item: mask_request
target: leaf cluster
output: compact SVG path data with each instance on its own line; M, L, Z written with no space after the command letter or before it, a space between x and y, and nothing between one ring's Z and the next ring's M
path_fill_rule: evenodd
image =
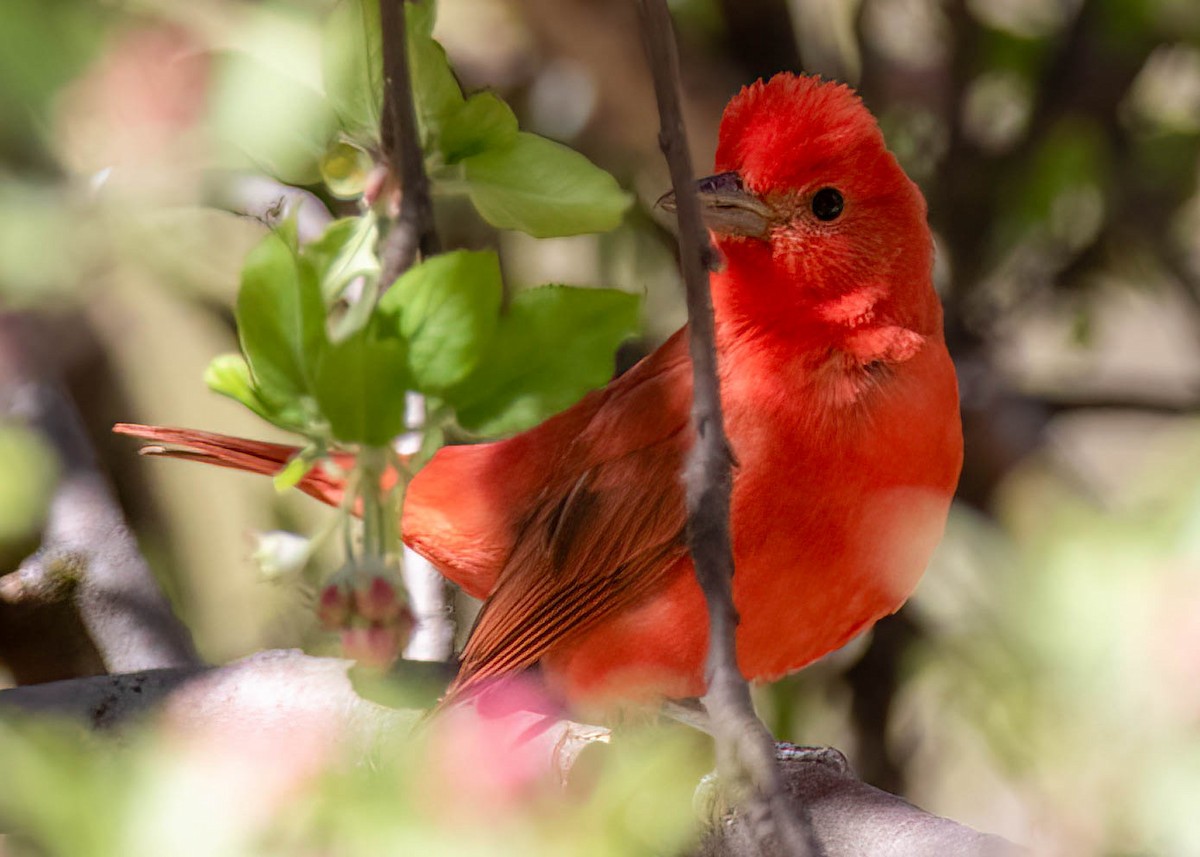
M408 48L421 141L436 193L465 193L486 221L497 228L520 230L541 238L610 230L618 225L631 200L608 173L595 167L584 156L552 140L520 130L512 109L495 93L484 91L465 96L454 75L442 47L433 37L434 7L431 2L406 3ZM326 28L323 65L326 95L342 129L342 138L369 151L377 146L382 113L383 81L378 6L369 0L344 0L335 10ZM332 151L344 163L345 151L335 147ZM329 169L323 171L328 183Z
M435 430L452 415L465 431L494 436L528 428L610 378L614 348L638 329L638 297L621 291L549 285L517 292L506 304L500 261L493 251L458 250L424 260L390 283L383 283L377 245L387 217L367 208L361 215L335 220L318 239L301 245L294 219L283 220L245 259L235 313L242 354L217 357L205 378L211 388L238 401L271 423L309 437L308 463L330 445L384 446L405 430L405 392L414 390L432 400ZM561 144L519 130L513 110L491 91L464 95L433 35L433 4L406 3L409 55L422 142L435 191L465 192L489 223L543 237L609 229L617 225L630 200L611 176ZM327 184L337 195L352 189L357 154L376 149L381 117L382 80L378 8L373 2L346 0L336 8L326 28L324 74L327 97L343 131L323 162ZM302 477L308 465L298 463L283 483Z

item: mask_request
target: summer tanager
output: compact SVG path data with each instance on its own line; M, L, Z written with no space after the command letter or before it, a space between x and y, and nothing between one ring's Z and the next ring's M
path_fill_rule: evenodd
M922 196L888 151L875 121L850 88L808 77L783 74L743 89L728 105L721 124L715 175L697 183L705 219L724 261L712 281L722 402L736 465L731 495L738 663L748 679L767 681L798 669L838 647L901 605L913 590L939 540L960 469L962 446L955 373L943 340L941 307L931 282L933 247ZM549 685L570 700L593 704L703 694L708 617L685 542L685 502L680 472L694 435L689 416L693 378L683 329L624 375L532 430L500 442L442 448L408 486L402 519L402 539L468 593L484 601L451 692L456 696L489 680L539 666ZM188 448L178 454L257 472L277 471L294 449L185 430L123 425L119 431ZM300 487L328 503L341 500L342 484L318 469Z

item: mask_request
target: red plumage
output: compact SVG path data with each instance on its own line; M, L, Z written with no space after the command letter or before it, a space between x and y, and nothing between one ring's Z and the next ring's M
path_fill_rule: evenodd
M801 668L898 608L913 590L943 529L962 455L955 376L942 336L940 306L931 283L932 243L921 195L890 154L872 117L847 87L787 74L745 88L730 104L723 118L716 167L725 177L720 199L703 197L725 268L712 278L722 399L735 458L732 511L739 663L749 679L767 680ZM629 372L542 425L505 441L440 450L409 486L402 521L403 539L485 604L465 649L455 694L482 681L540 664L548 681L571 700L601 702L701 694L708 619L684 541L684 495L679 474L690 443L691 371L682 330ZM222 464L260 471L281 461L276 451L176 430L124 427L125 432L183 444ZM319 475L301 487L328 502L333 488Z

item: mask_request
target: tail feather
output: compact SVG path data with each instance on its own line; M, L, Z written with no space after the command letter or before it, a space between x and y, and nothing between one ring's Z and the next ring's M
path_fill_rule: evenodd
M191 429L120 423L112 427L115 433L134 437L151 443L139 449L141 454L191 460L258 474L273 475L281 471L300 448L293 446L240 438ZM340 505L344 496L344 480L330 475L320 467L314 467L301 481L297 487L314 498L333 506Z

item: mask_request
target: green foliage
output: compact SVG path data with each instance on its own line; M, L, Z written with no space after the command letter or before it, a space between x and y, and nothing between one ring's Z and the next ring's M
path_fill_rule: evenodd
M473 95L458 109L449 114L442 125L438 147L446 162L452 164L491 149L504 148L515 142L518 132L518 122L511 109L502 99L490 92L481 92Z
M639 300L618 291L552 287L519 293L504 313L500 262L493 252L456 251L423 261L390 284L380 283L379 218L370 210L332 222L322 235L300 247L293 220L286 221L249 254L243 269L236 315L243 357L224 355L213 362L205 378L211 388L238 401L269 422L305 435L320 448L330 443L382 446L404 430L404 392L409 389L436 397L464 428L490 436L526 428L567 406L611 376L614 349L637 328ZM434 10L432 2L405 3L414 99L435 188L465 191L488 222L543 237L612 229L631 202L612 177L575 152L553 141L520 131L513 111L493 92L464 96L440 46L432 37ZM329 17L322 34L324 95L322 110L336 116L343 137L312 162L334 195L347 196L366 185L366 149L378 143L382 77L378 5L368 0L342 0ZM307 468L297 463L280 484L293 483ZM248 98L255 105L270 94L269 86Z
M0 548L35 535L44 521L57 479L59 463L55 453L39 435L20 425L0 423L0 470L5 476L0 482Z
M303 79L262 59L239 52L231 51L217 55L211 119L215 132L226 144L232 164L262 171L290 184L303 185L315 183L320 177L319 162L325 152L335 141L337 118L324 97Z
M322 301L313 266L300 256L282 233L272 233L251 252L244 267L235 312L241 346L256 380L268 399L283 401L294 399L310 390L313 373L311 359L320 349L324 314Z
M456 407L460 425L483 435L504 434L527 428L575 402L586 390L603 384L611 374L613 349L637 330L640 302L636 296L613 290L587 290L548 286L517 294L476 370L445 394L445 399ZM548 355L568 353L570 359L547 359Z
M545 138L520 131L510 143L491 147L462 161L469 196L483 217L496 227L521 230L537 237L549 237L607 230L616 227L629 204L628 197L608 174L597 170L580 154Z
M0 160L11 159L16 162L43 161L40 147L54 100L60 89L78 73L92 57L105 34L110 14L103 5L87 2L62 2L46 3L41 0L5 0L4 26L0 28Z
M495 93L483 92L465 97L448 63L444 49L432 38L435 6L429 1L405 3L410 66L421 138L436 191L465 190L486 221L499 228L521 230L541 238L615 229L632 201L611 176L574 151L537 135L519 131L514 112ZM324 85L333 109L341 119L343 134L363 144L378 140L382 73L377 5L371 0L342 0L327 24L324 42Z
M305 424L303 413L288 407L285 403L268 400L255 381L244 357L239 354L225 354L214 358L205 371L204 381L211 390L239 402L263 419L287 429L302 430Z
M406 342L389 332L378 336L375 326L368 326L343 342L326 346L318 360L314 391L321 411L329 423L335 439L344 442L384 447L404 429L404 393L410 385L406 373Z
M344 0L335 6L327 21L322 34L322 71L326 96L345 133L354 139L369 143L376 139L380 128L383 87L382 53L378 3L370 0Z
M218 855L225 857L281 857L327 853L348 857L389 854L587 857L634 857L680 853L694 841L696 822L690 799L706 760L685 730L634 729L601 755L602 764L585 785L587 800L557 788L547 763L533 788L513 789L502 751L477 744L471 771L494 788L488 792L461 778L463 757L443 742L407 733L400 720L387 738L354 734L329 744L347 747L349 754L329 753L310 743L301 753L312 754L297 765L275 765L269 770L257 761L281 750L284 741L238 735L178 736L144 725L123 732L119 739L91 736L61 722L38 723L0 718L0 752L7 773L0 783L0 813L7 835L4 852L14 857L124 857L131 854Z
M460 250L435 257L403 274L379 302L380 314L394 324L408 344L408 368L414 387L426 393L438 393L462 380L478 363L496 327L503 291L499 261L493 252L472 252Z
M379 235L377 220L372 212L361 217L342 219L331 224L322 236L305 247L304 255L314 267L322 296L328 305L338 301L352 282L358 280L362 287L360 293L344 314L333 323L330 332L331 341L340 342L366 325L378 295L379 287L380 265L375 249Z
M404 431L404 392L409 389L435 396L458 413L460 424L476 433L496 435L527 428L570 404L611 377L615 347L637 330L640 302L636 296L614 290L552 286L520 292L502 313L503 285L498 257L491 251L456 251L433 257L405 272L376 304L379 268L374 246L378 235L373 215L334 221L319 238L300 249L290 220L265 238L247 257L236 312L243 354L216 357L205 375L210 388L240 402L264 419L317 441L381 446ZM365 285L355 302L340 316L332 311L354 279Z
M436 149L436 140L445 121L466 103L462 91L449 65L444 48L432 38L435 15L435 7L432 0L405 4L408 44L414 99L419 121L422 127L422 141L427 157ZM371 0L358 0L365 3Z

